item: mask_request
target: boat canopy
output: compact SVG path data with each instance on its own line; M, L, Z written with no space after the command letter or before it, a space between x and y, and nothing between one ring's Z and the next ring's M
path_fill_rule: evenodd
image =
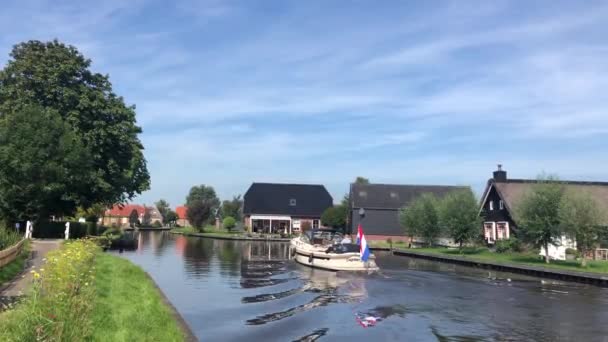
M329 229L313 229L308 231L303 234L303 239L307 242L314 245L315 244L326 245L336 243L340 243L343 238L343 234L337 230Z

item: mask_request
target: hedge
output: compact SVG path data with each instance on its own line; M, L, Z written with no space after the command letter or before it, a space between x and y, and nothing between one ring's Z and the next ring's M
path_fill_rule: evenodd
M61 239L65 238L65 221L60 221L58 222L39 222L34 224L33 235L34 238L48 238ZM87 222L83 223L79 222L70 222L70 239L75 239L82 238L88 235L95 235L97 234L95 222Z

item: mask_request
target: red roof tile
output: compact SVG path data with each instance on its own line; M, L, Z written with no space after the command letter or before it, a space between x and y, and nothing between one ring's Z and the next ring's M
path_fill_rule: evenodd
M107 216L111 216L128 217L133 210L137 211L139 215L143 215L145 213L145 209L144 206L140 205L132 204L124 204L126 205L118 206L120 205L115 205L110 209L106 210L105 215Z
M177 207L176 207L175 211L179 219L187 219L186 212L187 214L187 207L185 206L179 206Z

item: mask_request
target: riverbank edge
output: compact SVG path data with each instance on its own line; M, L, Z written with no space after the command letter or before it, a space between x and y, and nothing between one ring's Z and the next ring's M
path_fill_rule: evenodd
M194 342L198 341L198 339L193 332L183 317L178 311L151 276L148 272L144 271L145 275L156 289L163 303L169 310L174 319L177 323L185 337L185 341L190 342Z
M392 255L413 257L449 263L458 264L466 266L522 274L538 277L577 282L596 285L604 287L608 287L608 275L604 275L585 272L561 270L532 266L509 263L494 262L474 260L465 257L445 255L441 255L434 253L416 251L405 249L392 249Z
M179 232L171 231L170 233L174 234L178 234L180 235L198 237L209 238L227 240L253 241L260 241L281 242L288 242L292 239L288 238L258 238L252 237L232 236L222 235L211 233L195 233Z
M173 319L181 333L185 341L190 342L196 342L198 339L182 316L151 276L150 274L141 267L129 260L113 254L104 252L98 252L108 257L114 258L119 259L129 264L129 267L135 268L141 271L145 278L156 293L162 305L167 309L169 314Z

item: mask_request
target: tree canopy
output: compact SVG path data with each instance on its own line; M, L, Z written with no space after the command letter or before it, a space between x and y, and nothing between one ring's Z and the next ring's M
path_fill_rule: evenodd
M597 203L588 193L580 192L567 191L564 195L560 203L559 210L559 220L562 228L568 236L575 239L577 245L577 249L581 251L584 257L581 260L582 266L586 265L585 259L584 255L598 247L602 227L601 226L605 221L604 213L600 209Z
M171 222L166 219L167 215L170 210L170 205L166 200L162 199L158 200L160 201L155 202L155 205L158 211L161 215L163 219L163 223L168 223Z
M479 229L481 225L481 220L479 216L479 206L471 189L465 190L457 190L449 193L439 201L439 221L441 228L445 230L450 237L462 248L463 244L468 242L479 234Z
M564 186L558 182L556 177L550 176L540 176L538 184L535 184L532 190L525 194L516 210L517 217L521 234L524 240L538 248L543 248L545 251L545 260L549 264L549 256L548 249L550 244L557 245L561 245L561 238L563 231L560 220L559 210L564 192Z
M191 188L186 200L187 211L186 215L191 224L195 227L201 229L208 220L212 217L214 210L218 209L220 205L220 202L216 195L215 191L212 186L200 185Z
M241 195L233 196L232 200L223 200L221 209L223 217L232 217L237 221L241 221L242 217L242 211L243 201Z
M70 174L61 178L73 180L73 187L60 186L55 181L53 186L44 190L45 194L41 200L32 197L4 198L16 207L10 210L14 213L22 212L26 215L38 215L50 211L74 209L73 205L57 208L56 204L47 207L49 196L56 197L61 205L78 202L86 209L95 203L107 205L122 203L149 188L149 176L143 153L143 147L138 137L142 129L136 125L135 107L126 105L123 98L114 93L108 76L90 71L91 61L83 56L75 47L66 45L57 41L45 42L32 40L14 46L6 67L0 71L0 115L7 118L15 113L32 113L30 108L33 104L43 108L45 120L59 130L60 135L43 124L31 128L31 132L23 136L35 138L36 143L28 143L22 138L10 143L17 147L22 145L29 152L12 157L10 161L13 169L19 165L32 165L29 155L43 156L48 162L55 158L70 158L64 165L78 160L78 167L69 164ZM19 175L25 180L38 184L43 179L57 179L62 172L52 162L49 166L42 166L50 172ZM47 154L49 147L42 144L42 139L49 139L50 134L55 138L62 137L63 145L55 148L53 157ZM24 208L24 202L35 202L34 207ZM15 187L20 188L19 181L13 180ZM82 161L84 155L89 161ZM64 121L62 125L57 115ZM44 137L33 137L40 134ZM24 193L32 193L26 189Z
M370 183L369 179L361 176L356 177L356 178L354 183L357 184L370 184Z
M326 209L322 214L321 219L321 223L326 226L329 226L335 228L344 228L346 225L346 221L348 213L348 208L342 204L340 204Z
M427 244L432 245L439 236L440 234L440 229L438 220L437 203L436 197L430 193L426 193L411 202L408 206L401 209L400 216L401 223L405 230L407 235L411 237L418 236L422 236Z
M72 215L76 210L77 206L90 204L87 185L90 180L93 167L90 161L91 154L84 146L80 138L61 117L56 110L29 105L14 111L4 110L0 120L0 213L5 219L15 221L46 219L51 215Z
M164 218L164 222L170 225L176 224L174 223L177 222L178 218L178 217L177 213L172 210L169 210Z
M133 209L130 214L129 217L129 222L131 227L135 227L135 225L139 223L139 214L136 209Z

